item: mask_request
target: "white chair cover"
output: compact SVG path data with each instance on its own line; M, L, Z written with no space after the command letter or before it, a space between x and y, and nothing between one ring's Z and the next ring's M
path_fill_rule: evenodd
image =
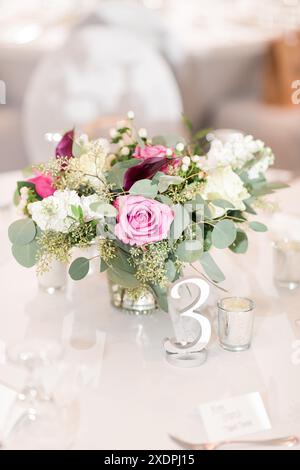
M100 116L125 115L130 108L135 111L138 125L146 127L152 132L168 132L178 124L182 110L181 98L174 78L168 66L155 50L136 37L127 32L99 26L92 26L76 31L59 51L52 53L39 64L32 78L25 97L24 110L24 126L26 147L30 161L34 162L45 161L53 152L53 144L46 141L45 134L61 132L74 126L82 128L86 124L95 120Z

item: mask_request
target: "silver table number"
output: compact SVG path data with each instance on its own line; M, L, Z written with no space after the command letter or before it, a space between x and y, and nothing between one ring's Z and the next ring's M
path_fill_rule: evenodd
M170 318L173 324L175 337L165 339L164 346L167 360L173 365L184 367L192 367L201 365L205 362L207 355L206 347L210 340L211 334L211 325L208 319L196 311L205 303L209 295L209 284L200 278L187 278L178 281L170 288L168 298ZM183 299L184 301L183 287L186 287L185 292L188 292L190 298L192 295L191 289L197 289L197 293L192 303L182 307Z

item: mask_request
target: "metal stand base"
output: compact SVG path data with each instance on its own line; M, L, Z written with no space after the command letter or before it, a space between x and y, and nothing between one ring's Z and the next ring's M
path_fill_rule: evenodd
M189 352L171 353L167 351L165 352L167 361L174 366L188 368L200 366L206 362L207 356L207 349L203 349L198 352Z

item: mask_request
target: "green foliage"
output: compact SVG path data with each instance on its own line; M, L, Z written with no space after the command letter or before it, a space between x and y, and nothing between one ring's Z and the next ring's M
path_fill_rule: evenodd
M19 245L25 245L31 242L35 239L36 233L36 226L32 219L26 218L15 221L9 226L8 233L9 238L12 244Z
M160 309L167 313L168 313L168 303L167 292L166 288L163 288L158 285L154 284L151 287Z
M36 263L37 259L38 247L37 242L34 240L29 243L25 245L18 245L16 244L12 245L12 253L17 262L24 267L29 268L33 267Z
M84 223L84 219L83 212L82 208L79 206L72 205L71 207L72 213L76 220L77 220L82 223Z
M70 266L69 270L69 274L72 279L76 281L78 281L82 279L87 276L90 266L90 260L84 257L80 257L80 258L75 259Z
M125 288L136 288L140 286L140 283L134 275L125 271L119 269L115 267L111 268L108 268L107 273L108 276L111 281Z
M230 220L220 220L214 227L212 234L212 241L213 245L217 248L222 249L229 247L236 240L237 230L234 223Z
M190 223L190 215L184 207L184 206L178 204L173 206L172 205L172 209L174 214L174 219L171 226L170 231L170 239L173 240L178 240L179 238Z
M100 259L100 261L99 268L100 272L105 272L108 268L109 267L107 263L102 259Z
M158 184L158 191L161 193L163 193L167 191L170 185L176 185L180 184L185 181L184 180L183 178L179 176L164 175L160 176Z
M90 208L95 212L104 217L116 217L117 213L117 211L115 207L111 204L105 203L101 201L97 202L95 202L90 204Z
M248 239L247 235L243 230L239 229L238 228L236 238L232 245L229 247L232 252L239 254L243 254L247 252L248 246Z
M107 182L116 186L116 188L122 189L123 187L124 176L128 168L130 168L140 163L139 159L134 158L129 160L116 163L108 173L107 176Z
M229 209L234 208L234 206L231 202L224 200L220 199L216 199L212 201L212 204L215 206L220 207L225 209Z
M181 261L189 263L192 263L199 260L201 258L203 251L203 245L201 241L199 240L185 240L179 244L177 249L176 254Z
M250 228L254 231L259 232L264 232L268 231L268 230L267 226L262 223L254 221L253 221L249 223Z
M144 179L138 181L132 185L129 192L131 195L135 195L144 196L144 197L154 199L158 193L158 189L157 185L152 182L152 181L148 179Z
M224 275L215 262L209 252L204 252L201 257L200 262L204 270L211 280L217 283L221 282L225 280L225 276Z

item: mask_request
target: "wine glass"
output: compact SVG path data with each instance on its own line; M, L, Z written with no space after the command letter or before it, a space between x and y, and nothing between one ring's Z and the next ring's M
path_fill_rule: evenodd
M8 414L5 427L4 446L9 449L27 450L58 449L66 449L70 443L66 430L66 410L59 405L52 396L47 393L41 381L41 370L47 366L56 365L63 357L63 348L61 344L55 341L30 339L10 346L6 350L7 360L13 365L26 368L28 375L25 385L21 392L17 394L16 398Z

